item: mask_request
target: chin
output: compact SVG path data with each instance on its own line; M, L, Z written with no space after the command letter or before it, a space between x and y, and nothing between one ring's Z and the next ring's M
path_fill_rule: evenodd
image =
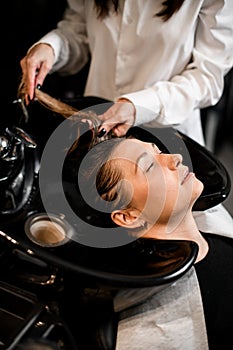
M204 187L204 184L198 179L197 178L198 186L197 186L199 189L199 197L203 191Z
M194 200L193 199L193 204L194 204L196 200L200 197L201 193L203 192L204 186L202 182L196 178L195 179L195 180L193 184L193 194L192 196Z

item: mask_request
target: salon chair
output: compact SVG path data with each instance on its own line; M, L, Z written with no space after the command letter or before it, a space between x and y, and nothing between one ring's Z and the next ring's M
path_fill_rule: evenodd
M1 265L0 280L0 349L15 349L30 339L41 339L56 345L58 349L76 350L90 348L94 350L115 349L117 317L113 310L113 296L120 288L133 288L156 287L160 290L177 280L191 268L197 256L198 248L194 242L178 241L157 241L140 239L131 241L121 247L117 245L109 249L87 245L75 238L75 233L85 233L85 226L78 225L60 212L54 212L48 217L39 191L40 160L47 139L62 119L53 115L35 102L29 112L29 120L20 114L14 123L0 131L0 261ZM222 202L230 192L230 178L224 166L207 150L188 137L170 128L154 130L138 127L134 127L127 133L143 140L156 142L163 151L173 153L182 153L186 165L193 169L197 176L204 184L204 190L193 210L204 210ZM62 232L69 232L69 236L50 243L45 239L36 239L29 230L41 220L49 225L51 221L61 226ZM73 202L78 202L77 211L82 212L82 219L90 220L90 212L71 179L63 188L73 195ZM81 98L78 104L80 109L108 102L94 97ZM39 119L42 125L47 124L46 131L37 125ZM77 105L77 101L67 101Z

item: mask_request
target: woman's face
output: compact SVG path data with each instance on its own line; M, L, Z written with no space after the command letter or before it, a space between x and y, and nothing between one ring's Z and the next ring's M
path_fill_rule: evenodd
M165 224L170 220L170 223L177 225L178 221L184 218L187 211L191 209L193 204L200 195L203 189L203 184L196 178L194 173L190 172L188 167L182 164L182 156L178 154L162 154L155 144L143 142L136 139L127 139L117 146L112 158L117 159L117 163L123 170L124 178L127 182L127 187L131 194L130 207L136 208L140 213L141 218L151 225L156 223Z

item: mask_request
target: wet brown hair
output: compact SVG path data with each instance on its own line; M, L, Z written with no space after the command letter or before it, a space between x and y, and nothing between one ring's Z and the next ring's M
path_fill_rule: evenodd
M101 142L95 146L94 152L87 156L88 158L85 168L80 174L84 181L80 183L82 187L87 186L87 190L90 195L90 199L95 200L98 204L98 199L102 198L105 201L101 201L102 205L100 203L100 210L110 212L116 209L122 209L128 206L130 198L125 183L120 181L124 178L124 170L121 165L118 165L118 160L111 157L118 145L126 138L112 138L112 139ZM96 195L93 195L94 192L90 189L96 190Z
M98 136L97 138L98 133L99 121L96 113L92 110L86 111L80 111L72 106L61 101L42 91L41 89L35 88L34 95L34 102L36 101L44 107L49 110L56 114L63 116L65 118L69 118L73 123L77 125L77 140L71 148L69 153L74 151L77 147L77 143L79 142L79 137L81 133L80 131L83 127L85 123L89 123L89 125L92 125L92 128L88 127L89 131L86 135L86 146L89 150L98 140ZM24 83L23 77L18 87L17 95L18 101L24 101L26 93L26 88Z

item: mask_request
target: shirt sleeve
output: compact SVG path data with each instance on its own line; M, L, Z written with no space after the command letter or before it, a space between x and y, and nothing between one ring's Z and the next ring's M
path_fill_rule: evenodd
M136 116L135 125L146 123L150 123L150 126L167 125L178 125L184 122L187 117L193 110L203 108L217 103L223 93L224 81L224 75L230 70L233 65L233 1L208 0L204 1L199 13L195 36L195 40L192 55L192 59L180 75L173 76L169 81L160 81L148 88L121 96L126 98L133 102L136 108ZM145 108L151 113L142 113ZM174 119L174 112L176 116Z
M54 64L50 73L58 71L63 74L75 74L89 61L89 49L86 28L86 24L84 12L84 1L68 0L68 5L64 13L62 20L57 23L57 28L48 33L39 40L35 45L42 42L49 44L53 48L55 56Z

